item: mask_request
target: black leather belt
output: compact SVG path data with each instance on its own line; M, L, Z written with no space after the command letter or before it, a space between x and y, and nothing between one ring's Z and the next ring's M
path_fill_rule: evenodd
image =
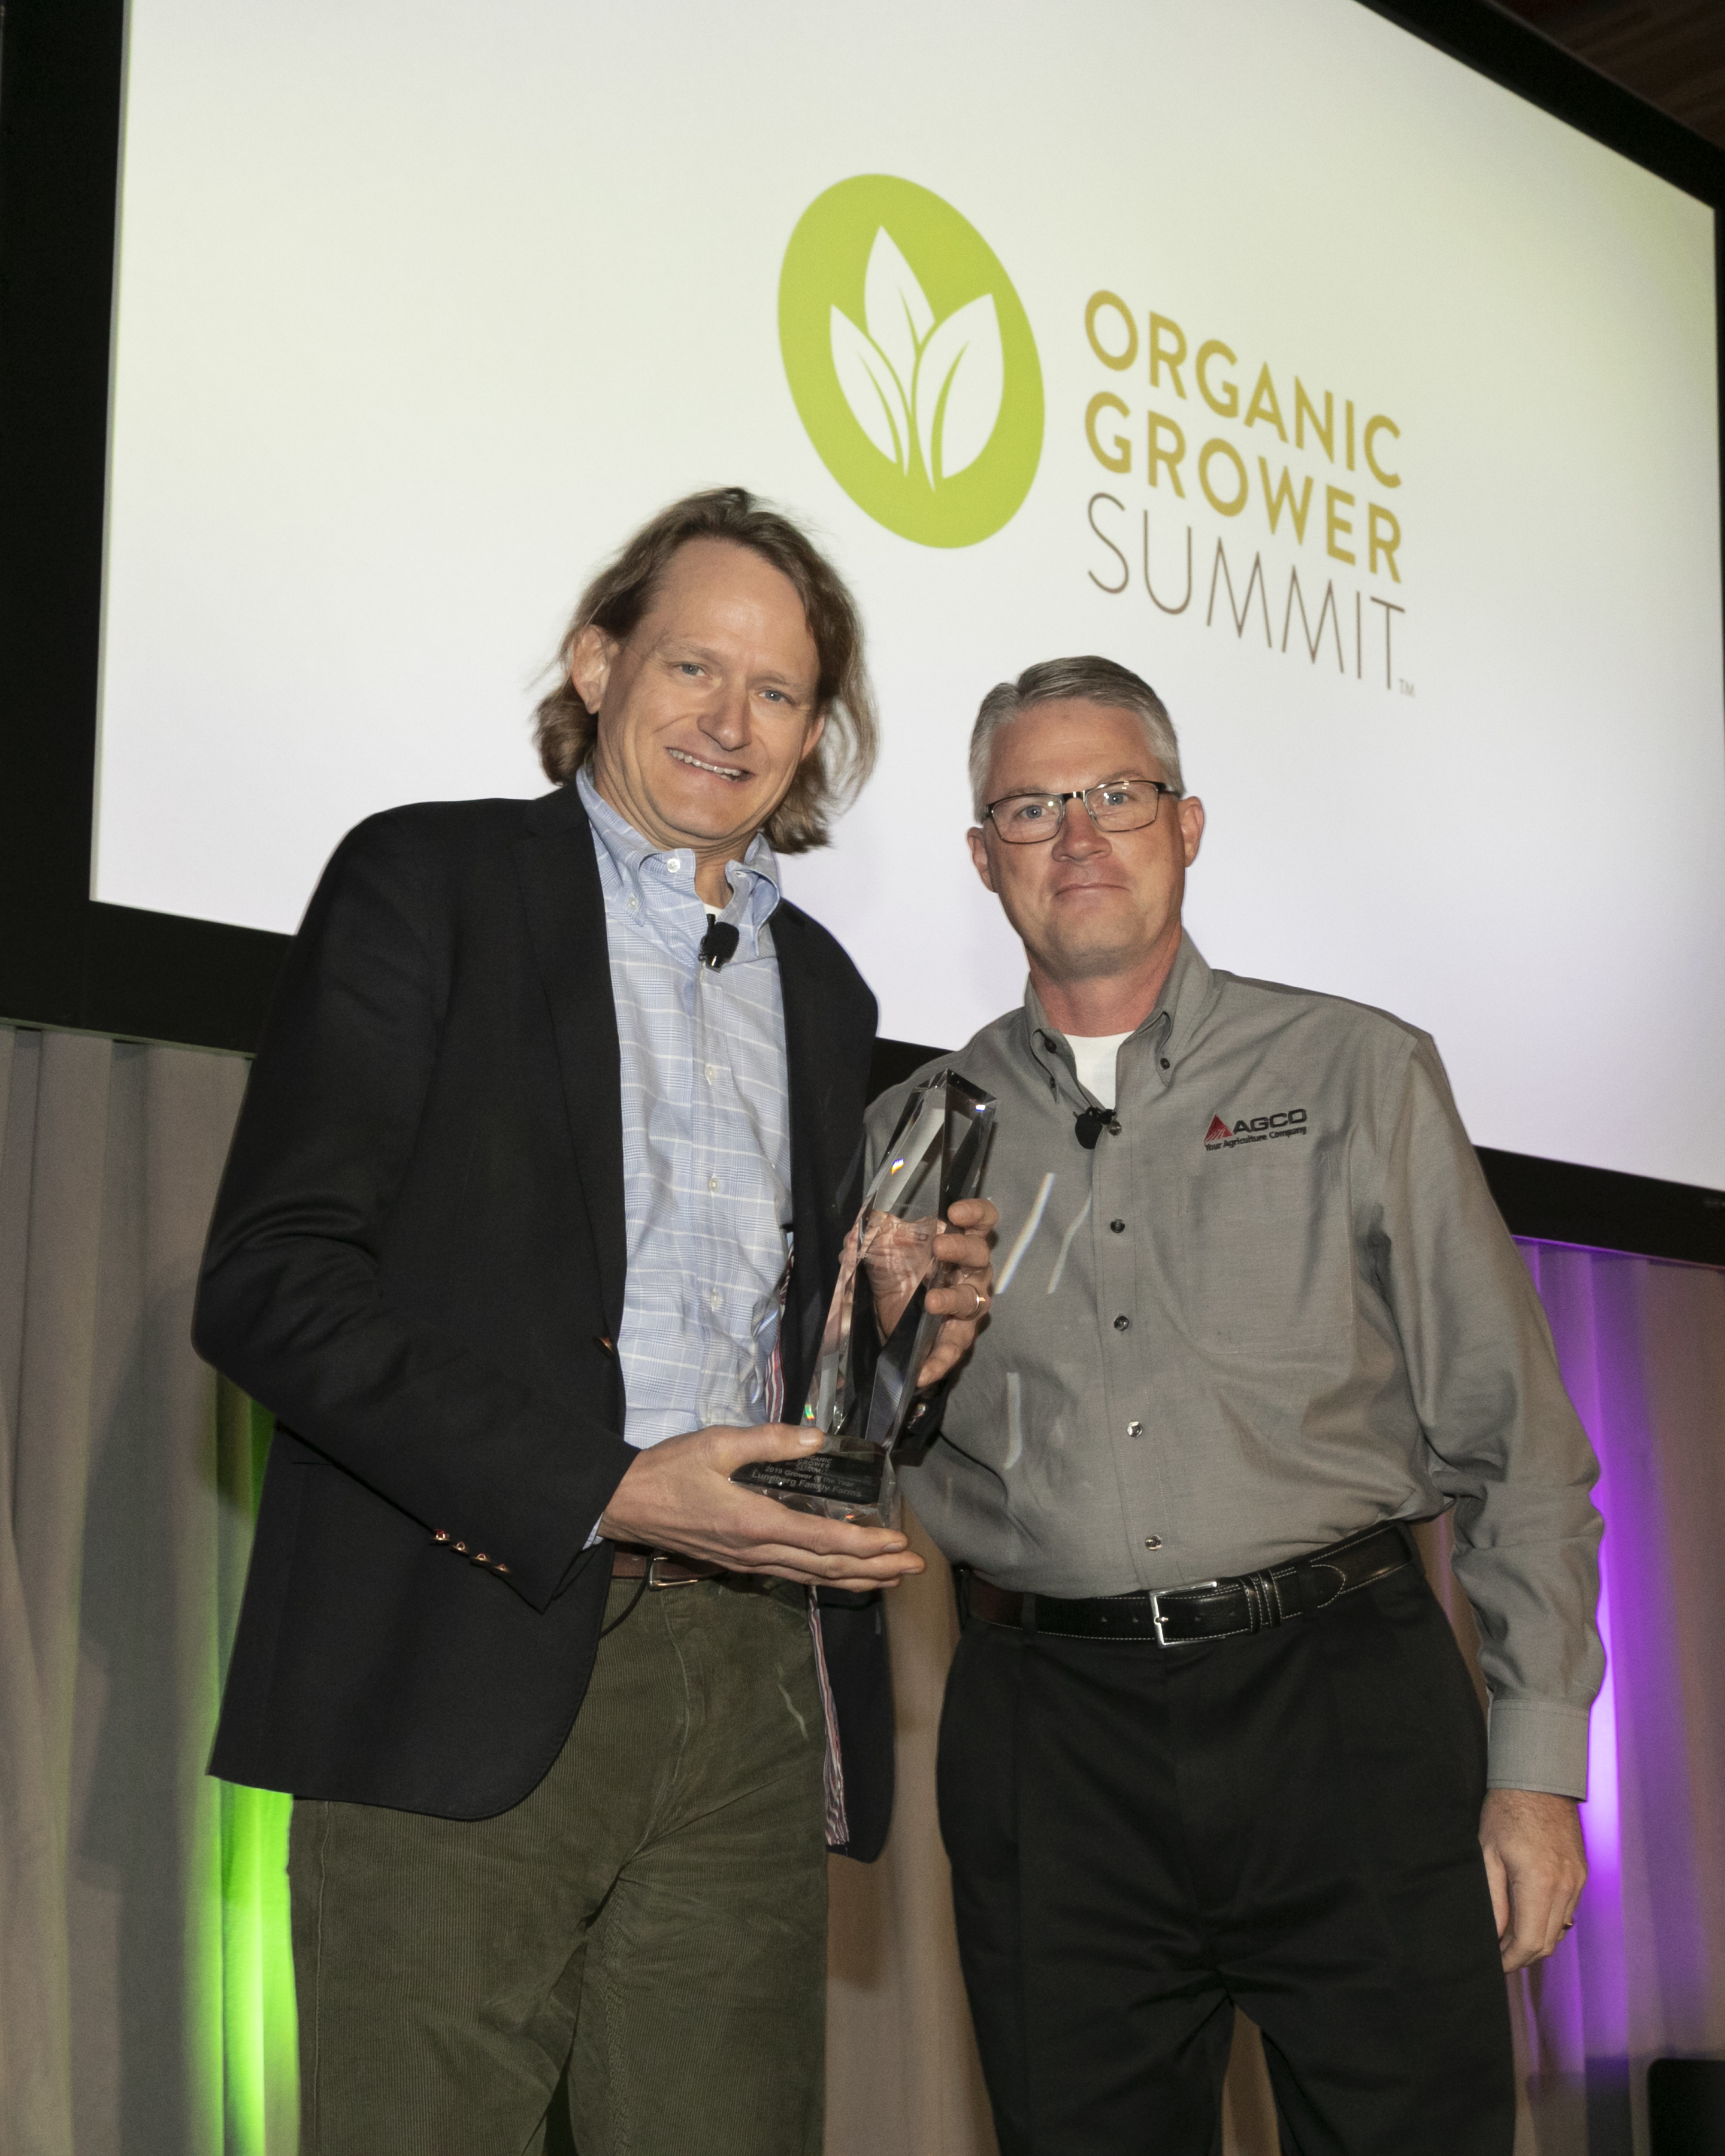
M1249 1635L1321 1609L1341 1597L1397 1573L1419 1559L1409 1524L1398 1521L1348 1537L1285 1564L1240 1577L1199 1583L1177 1589L1080 1600L1003 1589L975 1573L959 1574L961 1604L966 1613L994 1624L1065 1637L1153 1643L1164 1647Z

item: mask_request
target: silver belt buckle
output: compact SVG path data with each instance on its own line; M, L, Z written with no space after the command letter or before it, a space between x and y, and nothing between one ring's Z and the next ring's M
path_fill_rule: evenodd
M1198 1592L1216 1588L1220 1584L1218 1579L1213 1578L1204 1582L1190 1583L1178 1589L1152 1591L1149 1598L1155 1636L1159 1647L1200 1643L1194 1640L1170 1640L1163 1632L1164 1620L1160 1605L1163 1595Z
M682 1562L670 1553L655 1551L649 1557L647 1575L647 1587L653 1591L665 1591L702 1583L702 1575L696 1574L685 1578L666 1578L659 1577L658 1568L662 1561L669 1565Z

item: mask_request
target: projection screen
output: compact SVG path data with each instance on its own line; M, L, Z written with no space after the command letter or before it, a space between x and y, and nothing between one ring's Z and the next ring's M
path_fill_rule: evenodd
M288 932L342 831L394 802L540 791L529 715L573 596L593 568L647 513L692 487L740 482L805 520L860 593L886 727L879 771L829 850L786 863L787 891L839 935L879 994L884 1034L950 1046L1020 996L1020 954L968 862L964 743L983 691L1041 657L1100 651L1141 671L1167 700L1210 820L1187 918L1211 963L1384 1005L1435 1033L1477 1144L1688 1183L1725 1188L1725 1120L1706 1108L1725 1060L1725 760L1712 209L1349 0L1037 0L997 15L955 0L840 8L318 0L285 11L211 0L131 0L122 157L93 897L107 904Z

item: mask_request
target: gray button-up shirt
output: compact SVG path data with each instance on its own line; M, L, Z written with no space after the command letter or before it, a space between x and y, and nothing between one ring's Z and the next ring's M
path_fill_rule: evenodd
M1000 1209L994 1312L946 1407L942 1438L906 1481L911 1503L945 1553L1005 1586L1075 1598L1175 1586L1271 1566L1384 1521L1454 1512L1456 1573L1478 1616L1491 1711L1491 1785L1584 1794L1588 1710L1604 1671L1594 1620L1600 1520L1589 1497L1598 1466L1558 1375L1543 1311L1484 1182L1430 1039L1385 1014L1331 997L1213 971L1186 939L1156 1009L1118 1052L1118 1131L1085 1150L1074 1117L1093 1102L1034 997L986 1028L948 1062L1000 1101L983 1188ZM885 1146L905 1091L895 1088L870 1111L870 1156Z

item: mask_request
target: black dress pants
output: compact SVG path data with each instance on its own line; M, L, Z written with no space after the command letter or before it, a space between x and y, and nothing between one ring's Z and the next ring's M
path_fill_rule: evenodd
M1477 1830L1484 1790L1485 1733L1471 1684L1444 1617L1416 1568L1307 1615L1250 1638L1179 1646L1069 1640L971 1621L950 1675L939 1742L939 1814L953 1873L960 1953L1003 2156L1209 2156L1219 2142L1219 2105L1236 2003L1259 2025L1285 2133L1302 2156L1509 2156L1515 2096L1507 2005Z

